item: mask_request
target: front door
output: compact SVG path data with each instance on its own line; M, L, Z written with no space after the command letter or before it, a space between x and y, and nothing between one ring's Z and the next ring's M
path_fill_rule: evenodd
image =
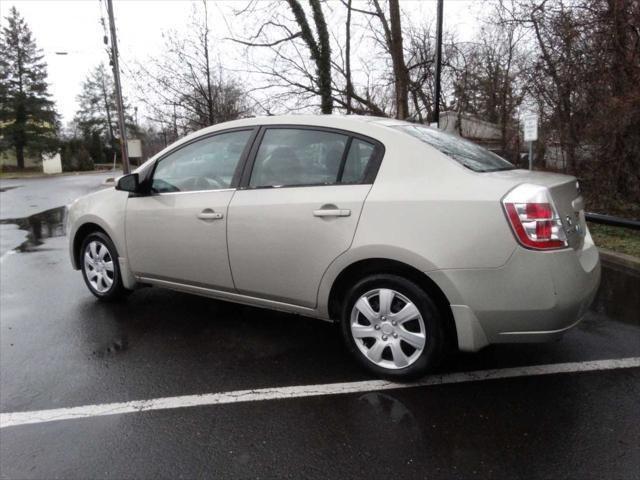
M235 193L229 208L228 230L230 262L236 287L240 293L315 308L318 289L322 276L333 260L350 247L362 208L375 174L371 169L377 151L373 143L350 137L349 133L293 127L270 127L265 130L255 156L247 186Z
M206 287L232 290L233 286L227 252L226 224L229 203L235 190L235 184L239 176L237 170L253 131L249 129L220 133L200 139L181 147L160 159L155 168L151 182L152 195L128 198L125 226L128 258L133 272L138 276Z

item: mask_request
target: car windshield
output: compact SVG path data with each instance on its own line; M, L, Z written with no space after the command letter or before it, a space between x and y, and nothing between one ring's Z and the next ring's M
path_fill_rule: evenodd
M433 147L452 158L464 166L476 172L489 172L515 169L516 167L505 159L490 151L476 144L462 138L427 126L404 124L402 125L393 125L393 127L415 137Z

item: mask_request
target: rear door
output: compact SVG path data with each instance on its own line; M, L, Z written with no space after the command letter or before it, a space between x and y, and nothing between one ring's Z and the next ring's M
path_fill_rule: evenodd
M236 287L241 293L303 306L315 307L317 290L323 274L332 261L350 247L363 204L377 172L383 153L383 146L371 139L355 136L349 132L308 127L288 126L284 127L266 127L262 131L252 153L253 161L248 163L243 179L243 187L236 192L229 207L228 232L230 263Z

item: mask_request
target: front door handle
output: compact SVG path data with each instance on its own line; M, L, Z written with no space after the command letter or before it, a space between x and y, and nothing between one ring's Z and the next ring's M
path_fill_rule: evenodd
M211 209L205 209L197 215L197 218L204 220L216 220L224 218L222 213L218 213Z
M323 209L318 209L313 211L313 215L317 217L347 217L351 215L351 209L325 208L321 208Z

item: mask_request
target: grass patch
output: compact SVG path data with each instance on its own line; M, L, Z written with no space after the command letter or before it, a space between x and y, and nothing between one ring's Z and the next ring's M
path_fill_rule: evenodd
M588 227L597 246L611 250L616 252L634 256L640 258L640 231L625 228L608 226L589 222Z

